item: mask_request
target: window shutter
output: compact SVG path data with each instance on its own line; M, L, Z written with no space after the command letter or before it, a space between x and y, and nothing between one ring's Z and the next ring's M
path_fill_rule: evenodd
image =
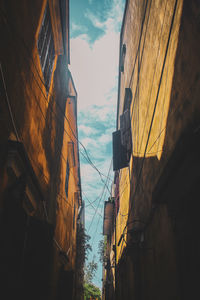
M115 191L115 211L116 215L118 214L120 202L118 201L120 200L119 197L119 174L120 173L116 172Z
M69 179L70 169L68 159L67 161L66 168L66 172L65 187L66 196L68 199L68 193Z
M74 191L74 202L78 204L79 208L81 205L81 201L80 192L76 191L75 193Z
M75 159L74 146L74 142L68 142L68 155L70 169L71 168L75 166Z
M124 105L124 111L126 110L130 110L130 106L132 99L132 93L131 88L125 88L125 92Z
M54 46L53 35L49 5L47 4L44 15L38 38L37 47L38 47L38 51L40 58L41 65L44 78L45 86L48 93L49 90L53 68L55 56L55 51Z
M121 138L121 142L122 146L126 149L126 158L129 162L132 149L132 144L131 127L130 110L127 109L120 117L120 126Z
M127 45L123 44L121 52L121 56L120 69L121 72L124 72L124 66L126 51L126 46Z
M74 202L74 206L73 219L73 229L75 229L75 222L76 210L76 206Z
M127 156L126 152L127 154L126 148L122 145L121 140L121 131L119 130L115 132L113 132L113 170L115 171L123 168L128 166Z

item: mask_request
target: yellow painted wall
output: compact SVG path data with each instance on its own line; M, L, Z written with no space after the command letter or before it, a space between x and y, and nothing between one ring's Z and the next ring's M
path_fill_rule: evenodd
M125 240L126 242L127 237L126 232L127 234L127 229L125 228L127 223L129 210L129 203L130 185L130 181L129 172L128 168L125 168L121 170L119 180L120 181L119 192L120 204L119 209L116 220L116 236L117 244L118 244L122 234L124 234L124 237L121 242L119 246L117 245L117 263L120 258L122 254L124 248L126 244L127 243L123 241Z
M74 195L74 193L80 191L78 185L79 180L78 177L78 167L79 169L78 155L77 140L73 135L77 136L76 119L76 99L71 98L67 98L66 105L66 119L64 125L65 131L62 150L62 155L66 158L62 160L61 170L60 191L65 198L58 196L57 201L59 209L57 214L56 231L55 235L59 240L61 244L67 253L69 253L70 263L66 268L69 269L74 269L75 265L76 245L76 221L79 205L76 201L77 200ZM68 188L68 199L66 196L65 189L66 167L66 162L69 158L70 154L68 148L68 142L74 141L75 162L75 166L70 168ZM73 228L74 206L75 204L75 217L74 226Z
M4 117L0 117L0 132L2 144L9 139L17 139L8 110L7 101L9 99L13 117L20 141L24 146L38 180L39 181L46 205L48 217L48 221L55 227L55 238L62 249L68 253L69 259L69 263L66 269L72 270L74 267L76 251L76 221L78 209L78 204L74 197L74 192L79 191L79 165L77 141L71 133L67 118L73 131L77 136L76 117L76 92L74 88L74 99L68 98L69 92L73 89L71 81L71 77L68 71L68 58L69 52L62 56L56 53L49 92L46 91L37 48L37 42L43 16L47 1L9 1L0 1L1 10L0 13L0 30L2 42L0 52L0 62L2 67L8 98L4 97L1 104L1 111L3 111ZM66 162L68 154L68 141L74 140L75 163L75 167L70 169L69 194L68 199L66 199L65 189L66 169ZM58 256L59 248L55 245L55 263L54 268L55 274L53 283L56 287L56 275L61 265ZM42 202L37 212L40 218L45 218ZM75 221L73 226L74 204L75 206ZM51 9L53 4L54 1L49 1ZM58 25L54 19L54 26ZM59 41L60 46L63 41ZM57 36L59 36L57 27ZM59 24L61 20L57 20ZM0 177L3 177L2 172ZM56 49L60 47L55 46Z
M165 203L155 208L153 200L155 188L161 175L165 169L181 136L185 133L191 134L199 130L200 110L199 94L200 90L200 74L199 70L200 60L200 42L199 19L200 7L196 1L178 0L162 1L156 0L146 1L128 0L122 28L120 48L125 43L126 49L124 72L119 72L118 125L120 130L120 116L123 112L125 88L131 88L133 96L131 107L131 124L133 151L128 168L120 169L120 208L117 216L116 233L117 239L113 243L118 243L123 232L124 238L117 249L117 299L139 299L138 289L141 293L140 298L146 300L149 296L153 299L180 299L178 265L176 244L178 239L174 232L173 222ZM127 234L127 229L131 230L140 228L144 233L145 237L143 250L141 245L134 248L132 236ZM140 42L140 36L145 9L146 13ZM125 278L124 274L128 274L129 282ZM162 78L161 74L164 61L165 60ZM162 198L157 200L162 202ZM162 291L166 291L164 296ZM177 194L181 191L177 190Z
M171 97L171 90L174 72L174 65L176 54L183 1L178 1L170 39L168 51L159 94L157 101L156 100L161 73L174 9L175 1L148 1L147 9L140 42L140 37L143 17L145 12L145 1L140 2L131 0L128 4L123 26L121 37L121 45L126 44L126 52L124 70L120 75L120 89L118 109L118 115L122 115L123 109L125 92L125 88L131 88L133 96L131 106L131 120L132 140L133 150L129 165L129 168L125 168L120 171L120 209L117 218L117 242L124 230L125 238L127 230L126 227L128 216L130 217L129 204L134 215L136 219L141 208L133 205L134 198L130 200L130 179L132 178L132 189L134 189L137 181L133 179L136 174L136 159L138 161L144 157L153 157L154 160L160 160L162 154L165 137L165 130L168 114L169 105ZM127 243L123 241L117 251L117 259L121 258L122 249ZM148 201L151 195L148 190L138 201ZM148 207L144 213L144 218L148 213ZM156 101L155 116L153 117L155 105ZM119 117L118 119L118 125L120 128ZM140 43L139 52L137 48ZM153 122L151 127L152 116ZM140 160L139 166L142 164Z

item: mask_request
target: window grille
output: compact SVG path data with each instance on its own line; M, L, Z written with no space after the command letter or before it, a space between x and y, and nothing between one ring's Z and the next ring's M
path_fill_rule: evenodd
M40 58L41 65L45 83L45 86L48 93L49 90L54 61L55 57L55 51L53 37L52 26L51 21L50 12L48 4L47 5L44 15L39 35L38 40L38 50Z
M66 171L66 175L65 188L66 196L68 199L68 192L69 178L70 169L68 159L67 161Z

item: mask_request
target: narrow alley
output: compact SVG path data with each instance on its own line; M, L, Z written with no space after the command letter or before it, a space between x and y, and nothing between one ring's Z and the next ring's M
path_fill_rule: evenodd
M0 0L0 32L1 36L0 59L0 275L1 299L44 300L177 300L199 299L200 261L199 209L200 151L200 1L193 0Z

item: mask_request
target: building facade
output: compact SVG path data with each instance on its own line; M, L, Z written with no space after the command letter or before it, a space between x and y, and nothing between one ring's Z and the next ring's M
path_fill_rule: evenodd
M198 233L199 189L199 144L200 104L199 100L200 88L200 35L199 24L200 6L198 1L176 0L165 1L149 0L140 1L128 0L126 4L120 39L119 84L118 90L117 129L113 134L113 166L115 173L114 183L115 195L115 208L113 213L114 225L107 238L110 242L108 258L112 266L113 255L115 255L115 268L109 268L109 273L113 275L113 280L109 281L105 275L105 285L110 285L105 299L134 299L138 300L163 299L186 299L199 297L198 280L200 275L199 266L200 260L199 249L200 241Z
M0 260L1 292L8 296L4 299L13 299L14 296L20 299L73 299L75 284L74 276L75 268L77 220L83 217L81 208L82 204L77 126L77 95L73 80L68 68L70 55L69 50L69 0L4 1L0 0L0 27L1 37L0 60L0 156L0 176L1 180L0 189L0 241Z

